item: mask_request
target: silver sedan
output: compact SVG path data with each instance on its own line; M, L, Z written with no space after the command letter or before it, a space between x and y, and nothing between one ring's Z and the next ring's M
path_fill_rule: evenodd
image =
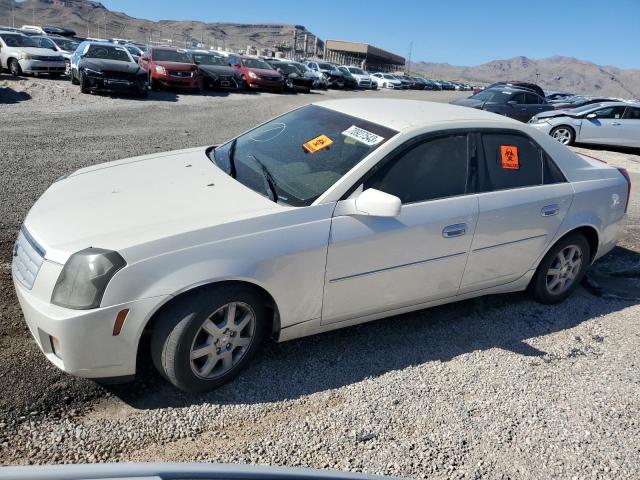
M529 122L532 127L550 135L564 145L572 145L574 142L632 147L640 147L640 103L620 102L605 102L592 104L570 110L559 110L544 112L533 117Z

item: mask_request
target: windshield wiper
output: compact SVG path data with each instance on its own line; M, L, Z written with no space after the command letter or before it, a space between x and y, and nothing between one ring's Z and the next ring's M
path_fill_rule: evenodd
M258 158L253 155L248 156L252 157L255 161L261 168L266 184L272 195L274 203L278 201L277 185L273 177L266 167Z
M237 172L236 173L235 158L235 154L236 148L237 138L234 138L229 148L229 152L228 156L229 162L229 174L232 178L236 178Z

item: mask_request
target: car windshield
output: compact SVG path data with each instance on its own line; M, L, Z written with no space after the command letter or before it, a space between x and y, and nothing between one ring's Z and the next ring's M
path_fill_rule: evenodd
M367 121L315 105L309 105L286 114L258 127L215 149L211 159L223 169L231 174L240 182L257 192L274 199L273 189L279 202L295 206L308 206L361 160L398 132Z
M6 45L10 47L38 47L38 44L30 37L20 34L4 34L3 32L0 36Z
M105 59L131 62L132 60L124 47L101 45L90 45L88 50L83 56L87 58Z
M362 69L355 67L349 67L348 69L351 73L361 75L365 75L365 73Z
M335 66L331 64L325 63L319 63L318 65L320 69L327 70L335 70Z
M243 61L243 65L248 68L268 69L272 69L272 68L268 63L264 61L259 59L249 58L244 58Z
M76 50L80 43L76 41L68 39L57 38L53 40L56 45L61 49L66 51L71 52Z
M190 54L184 51L169 50L161 49L154 50L152 55L154 61L158 61L182 63L193 63L192 58Z
M592 103L590 104L585 105L572 109L571 111L575 113L581 113L586 111L593 110L600 108L602 105L598 103Z
M55 50L56 48L54 42L49 39L50 38L44 37L32 37L32 38L37 45L38 47L48 49Z
M142 52L138 47L131 45L125 45L125 48L133 55L141 56Z
M287 74L296 73L296 74L300 73L296 66L282 62L273 65L273 68L280 69L285 73Z
M215 55L208 54L192 53L193 58L198 64L205 65L210 65L227 66L226 62L220 57Z

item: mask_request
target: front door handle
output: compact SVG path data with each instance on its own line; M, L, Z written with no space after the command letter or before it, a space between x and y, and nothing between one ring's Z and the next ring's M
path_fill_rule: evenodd
M612 122L611 125L616 126L618 126L622 124L619 122Z
M459 223L461 224L456 224L450 225L444 228L442 232L443 237L448 238L461 236L465 234L468 226L464 223Z
M544 218L545 217L553 216L558 214L560 210L560 206L557 204L552 204L554 205L550 205L544 206L541 210L541 214Z

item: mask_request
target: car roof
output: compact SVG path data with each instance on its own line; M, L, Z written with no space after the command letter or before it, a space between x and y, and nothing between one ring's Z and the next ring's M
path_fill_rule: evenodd
M603 102L598 102L591 104L595 108L596 104L598 107L596 108L615 106L627 106L640 107L640 102L626 101L607 101Z
M481 110L461 106L451 105L445 103L400 99L388 99L341 99L317 102L316 105L369 121L399 131L414 127L434 125L450 121L468 120L497 121L519 124L517 121Z

